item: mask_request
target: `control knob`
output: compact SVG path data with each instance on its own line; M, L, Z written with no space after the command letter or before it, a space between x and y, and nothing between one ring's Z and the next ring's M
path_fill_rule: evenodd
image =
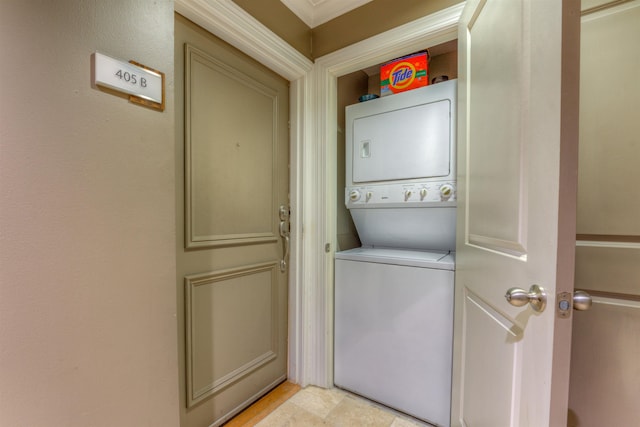
M420 191L420 198L421 202L425 198L427 194L427 190L426 188L422 188Z
M351 190L349 194L349 199L354 202L359 200L361 196L361 195L359 191L354 189L355 190Z
M450 199L453 195L454 193L454 189L452 185L448 184L445 184L440 187L440 192L441 198L442 200L446 200Z

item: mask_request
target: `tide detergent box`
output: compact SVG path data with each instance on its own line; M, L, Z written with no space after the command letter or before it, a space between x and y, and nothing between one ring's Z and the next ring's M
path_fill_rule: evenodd
M385 96L425 86L429 84L428 71L429 56L427 51L414 54L399 58L384 64L381 67L380 74L381 96Z

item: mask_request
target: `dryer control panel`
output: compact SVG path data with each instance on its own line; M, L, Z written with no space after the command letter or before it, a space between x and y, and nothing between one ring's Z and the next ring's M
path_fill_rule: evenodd
M430 182L382 184L355 186L350 186L345 189L345 203L347 208L384 207L399 207L403 206L412 207L421 207L438 205L443 206L455 206L457 196L455 182L451 181L430 181Z

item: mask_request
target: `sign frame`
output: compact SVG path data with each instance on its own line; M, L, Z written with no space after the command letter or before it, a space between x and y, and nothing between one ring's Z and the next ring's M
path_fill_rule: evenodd
M101 90L126 98L132 103L160 111L165 111L165 74L159 71L133 60L126 62L95 52L92 56L92 86Z

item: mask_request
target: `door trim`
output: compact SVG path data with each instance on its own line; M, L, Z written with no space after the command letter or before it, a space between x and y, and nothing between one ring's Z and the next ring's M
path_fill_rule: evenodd
M337 80L340 76L378 64L390 59L417 51L425 48L456 39L458 35L457 27L465 2L458 4L385 32L316 59L314 67L315 92L313 96L316 110L315 137L318 148L317 165L318 171L321 175L318 188L309 189L307 194L317 194L321 201L323 208L317 221L320 241L330 248L325 257L322 267L317 271L319 286L314 289L313 300L316 305L313 315L316 346L317 370L314 374L314 384L330 388L333 384L333 303L334 253L337 246L336 235L336 209L337 191L336 186L337 164Z
M316 285L317 270L320 263L318 254L324 255L315 248L314 227L309 227L303 238L303 224L313 224L313 220L320 207L308 191L304 193L303 188L314 188L315 177L313 169L305 166L315 161L310 128L312 108L310 95L312 90L311 74L313 63L265 27L233 2L229 1L208 2L203 0L175 0L174 7L175 11L256 60L290 81L290 204L292 209L289 284L289 326L288 377L290 381L304 386L311 383L314 362L312 358L313 334L309 334L309 315L302 302L308 300L308 289Z

